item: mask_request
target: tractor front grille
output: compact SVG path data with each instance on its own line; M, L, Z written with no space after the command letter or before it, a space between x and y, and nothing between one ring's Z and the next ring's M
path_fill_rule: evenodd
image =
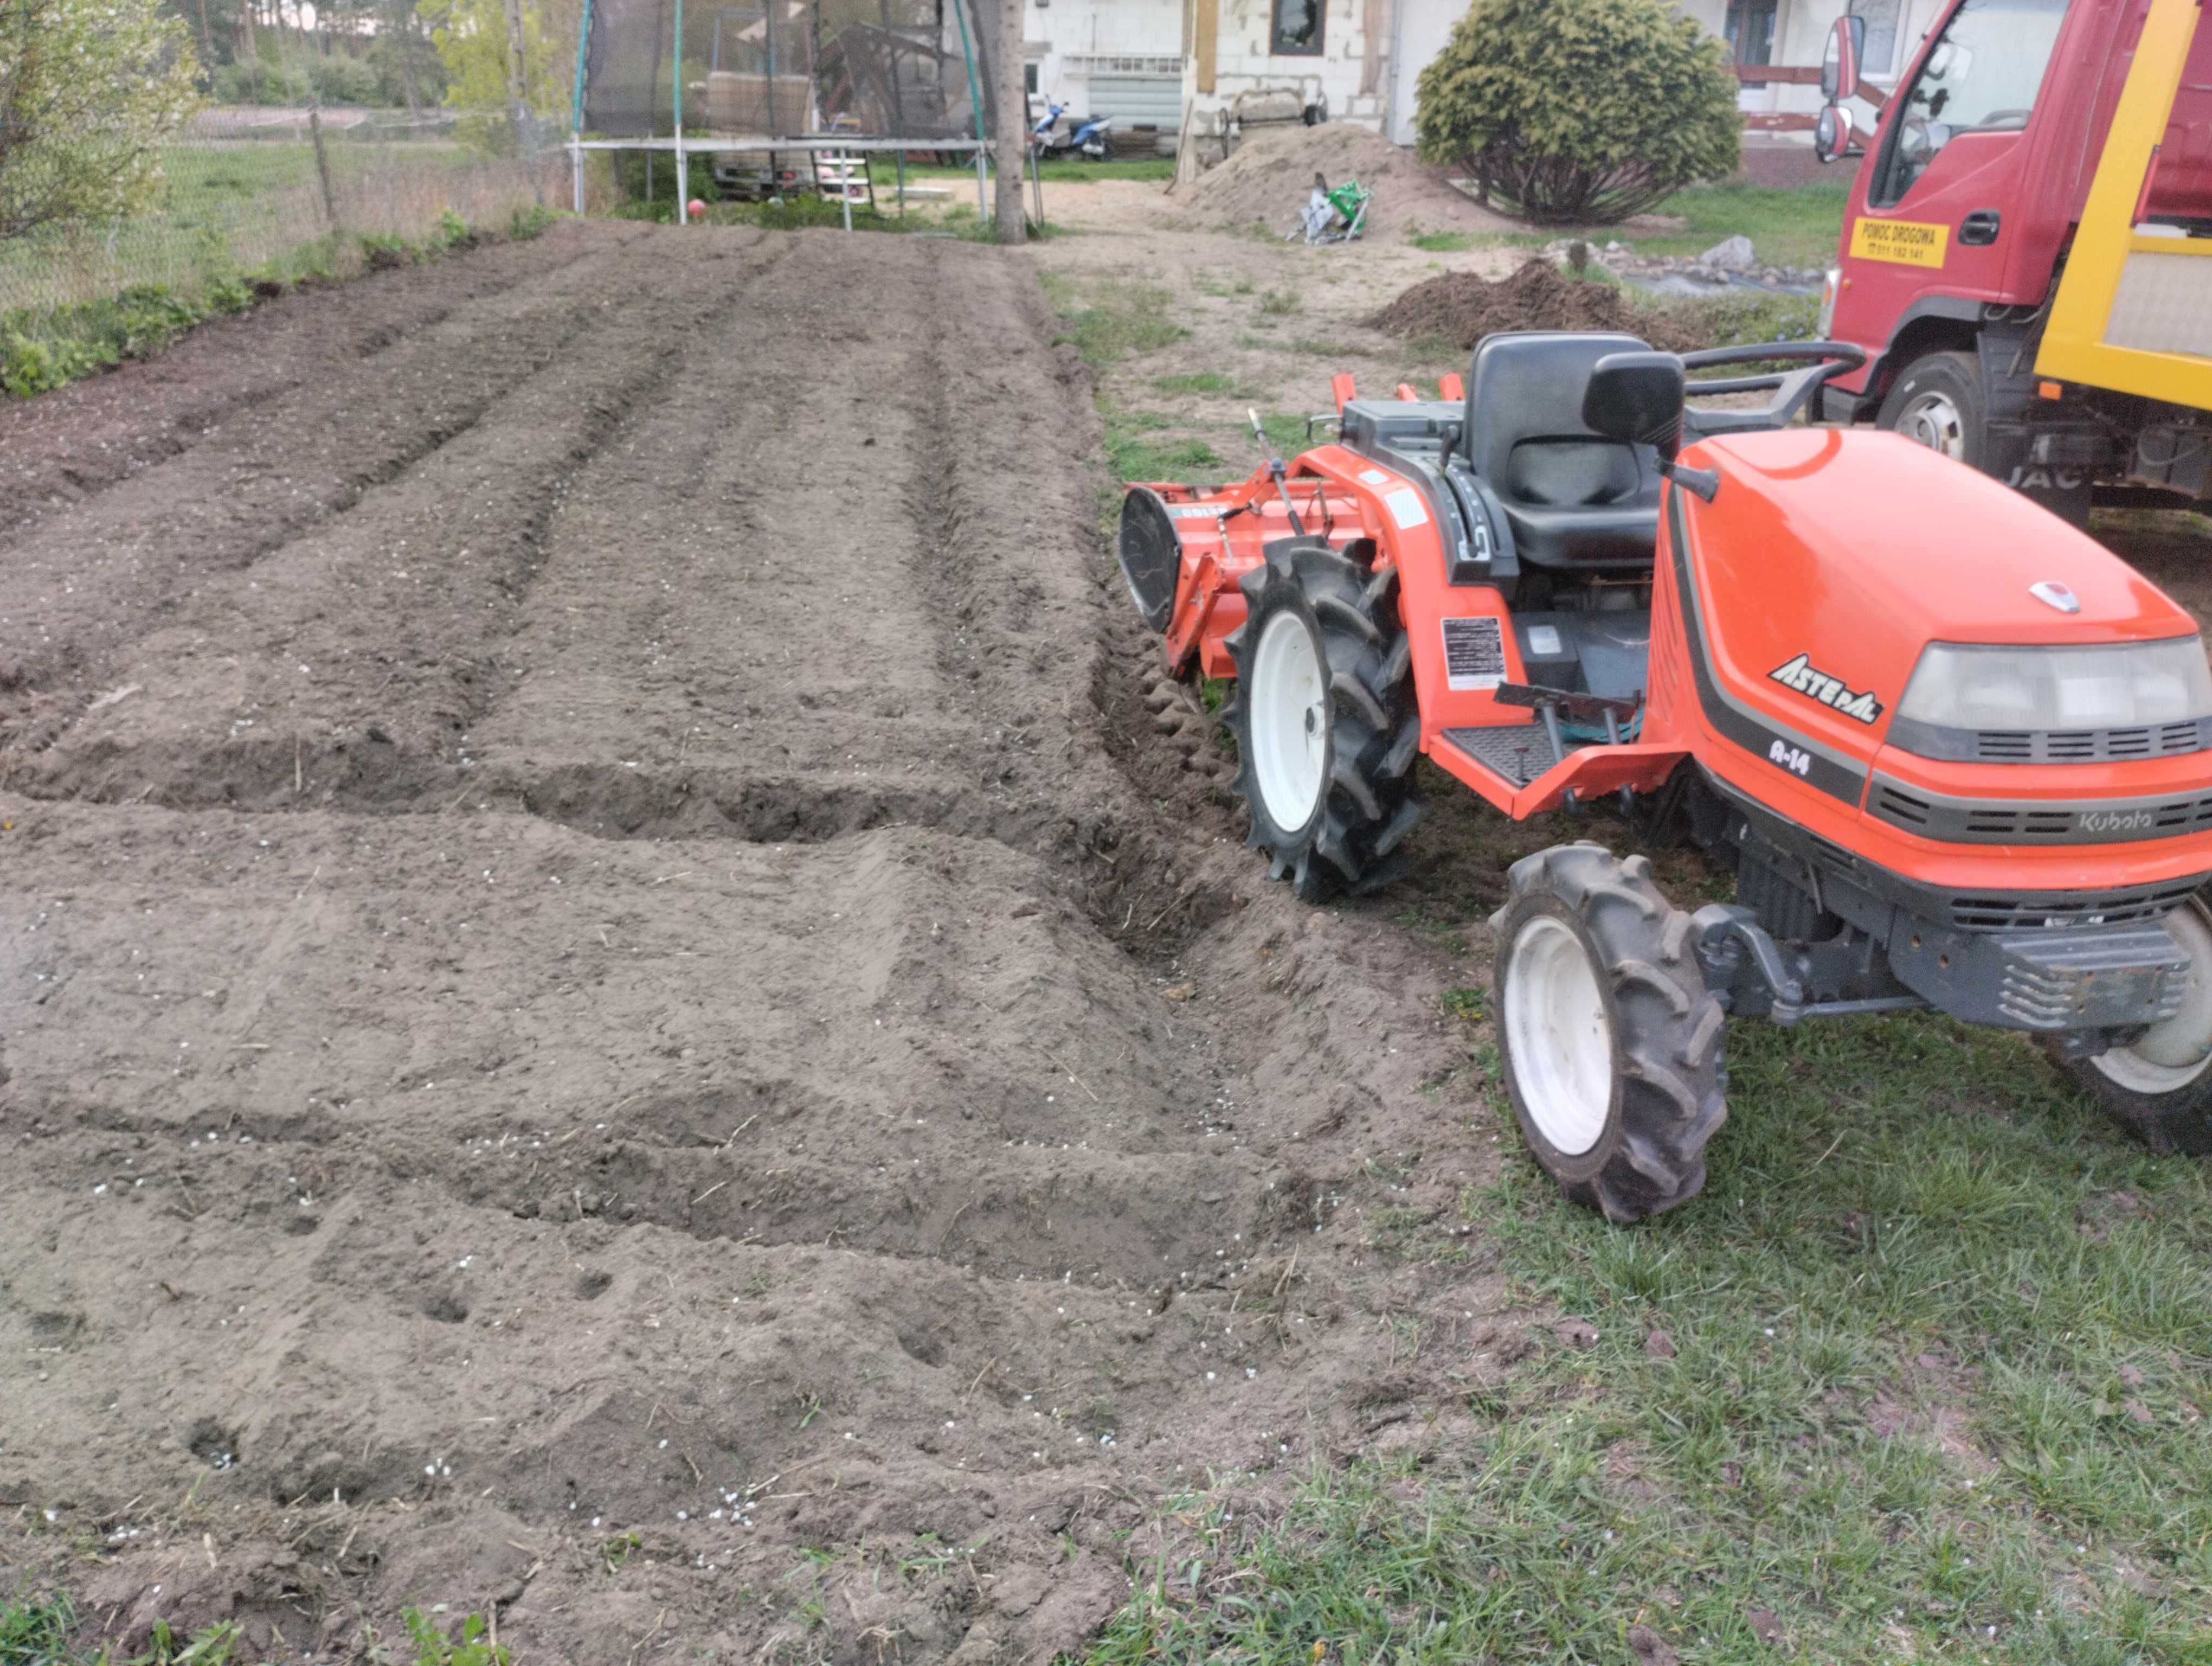
M2141 800L2078 801L1963 799L1913 790L1877 773L1867 806L1871 816L1925 838L1949 842L2014 844L2102 844L2175 837L2212 830L2212 794Z
M2197 720L2160 726L2071 731L2021 732L1973 731L1973 757L1977 761L2020 763L2079 763L2127 760L2186 754L2205 748L2204 722Z
M1954 896L1948 900L1951 922L1961 930L1979 933L2026 929L2098 926L2159 921L2200 887L2202 876L2167 884L2102 892L2031 892L1989 896Z
M2212 717L2159 725L2061 731L1979 730L1928 723L1899 716L1893 721L1887 743L1914 755L1946 761L2008 763L2085 763L2179 756L2212 749Z

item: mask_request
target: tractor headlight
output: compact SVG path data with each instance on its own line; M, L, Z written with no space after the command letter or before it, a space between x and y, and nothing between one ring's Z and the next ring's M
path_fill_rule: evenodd
M1925 648L1897 709L1899 717L1933 726L1977 730L2062 731L2159 726L2212 716L2212 673L2201 638L2194 635L2153 641L2082 647L2001 647L1935 643Z

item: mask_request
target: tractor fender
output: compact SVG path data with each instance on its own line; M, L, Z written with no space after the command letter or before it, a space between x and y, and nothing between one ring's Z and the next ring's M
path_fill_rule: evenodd
M1315 447L1292 464L1293 484L1300 475L1317 481L1333 504L1348 493L1358 506L1362 533L1375 541L1375 569L1395 568L1399 575L1397 605L1407 635L1425 753L1444 728L1534 722L1528 709L1499 704L1493 692L1503 682L1524 682L1526 675L1504 593L1495 582L1454 582L1455 568L1463 567L1471 537L1442 473L1407 461L1365 455L1334 444Z

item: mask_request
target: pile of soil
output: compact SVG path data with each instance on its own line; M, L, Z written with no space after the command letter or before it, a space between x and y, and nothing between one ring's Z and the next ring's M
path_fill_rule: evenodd
M1371 240L1395 242L1421 232L1512 229L1516 223L1475 203L1440 173L1419 163L1410 153L1364 127L1331 122L1313 127L1291 126L1247 140L1223 163L1175 193L1189 214L1203 224L1243 226L1258 222L1284 232L1295 226L1317 171L1333 185L1354 178L1375 192L1363 236Z
M1638 306L1620 289L1601 283L1577 280L1545 259L1531 259L1505 278L1488 281L1473 271L1451 271L1413 284L1366 321L1373 327L1401 337L1443 337L1469 351L1485 335L1498 331L1540 329L1617 330L1637 335L1662 350L1686 352L1710 344L1707 332L1668 313Z

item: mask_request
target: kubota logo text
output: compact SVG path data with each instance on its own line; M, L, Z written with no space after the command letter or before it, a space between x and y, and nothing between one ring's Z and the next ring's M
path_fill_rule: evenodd
M2151 812L2146 809L2130 811L2088 812L2079 814L2076 825L2084 832L2121 832L2143 830L2152 826L2154 818Z
M1801 653L1769 673L1771 679L1869 726L1876 721L1884 708L1871 692L1853 692L1841 680L1809 666L1808 655Z

